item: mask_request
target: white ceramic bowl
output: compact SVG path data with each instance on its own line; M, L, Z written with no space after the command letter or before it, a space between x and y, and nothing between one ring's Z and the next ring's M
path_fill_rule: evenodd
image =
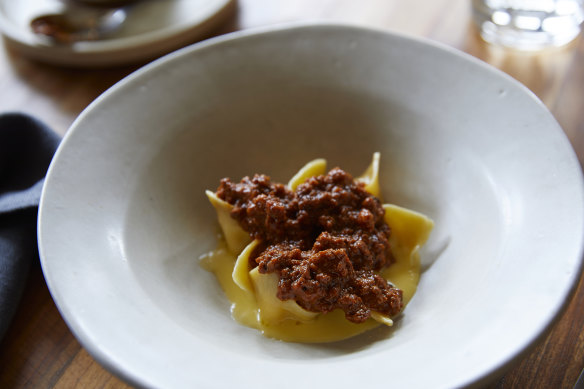
M329 387L342 388L391 386L414 388L458 387L486 382L500 374L545 332L566 302L580 273L584 231L582 178L579 164L564 134L552 116L528 90L504 74L457 51L428 42L355 27L311 25L232 34L197 44L154 62L114 86L90 106L71 127L51 165L41 203L39 237L43 269L53 297L73 333L98 361L133 384L150 387L258 388ZM320 345L293 344L270 340L230 318L229 305L213 276L198 265L198 257L216 246L217 223L203 190L217 187L219 179L263 172L282 182L308 160L320 157L358 174L368 165L372 152L382 151L381 182L385 200L429 214L437 225L423 255L424 269L418 291L393 330L379 329L345 342Z

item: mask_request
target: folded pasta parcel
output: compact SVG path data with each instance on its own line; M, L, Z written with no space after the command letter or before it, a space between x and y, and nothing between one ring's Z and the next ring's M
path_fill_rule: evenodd
M419 248L427 241L434 222L422 214L393 205L381 203L379 189L379 153L375 153L372 162L364 174L355 179L348 173L336 167L327 172L326 160L320 159L309 162L286 185L272 182L268 176L259 174L234 182L227 178L222 179L216 192L206 191L207 196L216 210L223 237L218 249L202 258L203 266L215 273L232 305L232 314L240 323L258 329L266 336L294 342L330 342L354 336L381 324L392 325L394 316L399 315L416 290L420 274Z

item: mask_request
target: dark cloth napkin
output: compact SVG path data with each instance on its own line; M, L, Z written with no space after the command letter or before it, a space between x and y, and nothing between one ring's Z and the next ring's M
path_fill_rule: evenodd
M31 264L38 259L37 237L36 233L37 213L42 187L47 169L60 141L59 136L38 120L21 113L0 114L0 340L4 336L20 300Z

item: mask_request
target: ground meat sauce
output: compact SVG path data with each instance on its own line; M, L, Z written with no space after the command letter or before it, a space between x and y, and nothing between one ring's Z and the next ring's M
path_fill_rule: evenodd
M347 319L355 323L361 323L367 320L373 311L392 316L400 312L403 307L401 290L394 287L375 272L390 265L393 261L389 246L390 229L384 220L384 210L379 200L364 190L364 184L354 181L351 175L336 167L326 175L310 178L293 192L284 185L271 182L269 176L257 175L243 178L240 183L234 183L227 179L222 179L216 195L234 206L231 214L254 239L259 239L262 243L250 258L250 269L258 266L260 273L277 273L280 278L278 286L278 297L282 300L294 299L304 309L314 312L329 312L338 308L343 310Z

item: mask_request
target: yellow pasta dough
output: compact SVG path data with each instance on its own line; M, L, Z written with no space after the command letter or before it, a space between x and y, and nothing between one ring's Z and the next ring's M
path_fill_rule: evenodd
M236 220L229 215L233 206L217 197L213 192L207 191L206 194L216 210L223 235L218 248L202 257L201 264L208 270L214 273L232 305L232 315L240 323L259 330L266 336L293 342L329 342L349 338L382 324L392 325L392 319L378 312L372 312L370 319L363 323L356 324L345 319L344 311L338 309L325 314L306 311L293 300L282 301L277 297L278 277L275 273L261 274L257 267L250 271L248 267L249 257L259 242L250 238L248 233L241 228ZM402 291L404 307L416 291L420 273L419 248L426 242L433 227L433 221L422 214L393 205L384 204L385 220L391 229L390 244L395 263L381 271L380 275ZM326 160L318 159L307 163L288 183L288 187L294 191L296 187L311 177L326 173ZM379 153L375 153L372 162L364 174L354 180L364 182L366 191L379 198Z

